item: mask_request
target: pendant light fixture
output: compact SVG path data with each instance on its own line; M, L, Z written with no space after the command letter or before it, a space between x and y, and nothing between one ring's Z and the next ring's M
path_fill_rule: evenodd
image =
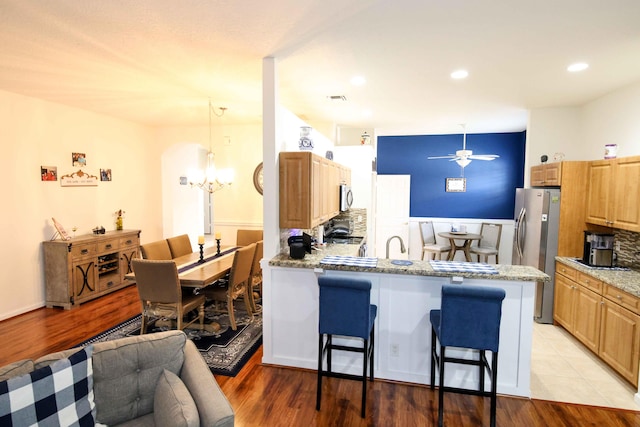
M220 113L219 115L212 106L210 98L208 104L209 110L209 150L207 154L207 166L205 170L197 172L198 177L193 177L189 180L189 184L192 188L196 187L211 193L215 192L232 184L234 179L234 171L232 168L216 169L214 161L214 154L212 150L212 113L221 118L226 112L227 107L220 107Z

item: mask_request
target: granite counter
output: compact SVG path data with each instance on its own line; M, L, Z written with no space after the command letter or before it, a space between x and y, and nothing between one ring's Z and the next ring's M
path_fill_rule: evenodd
M625 270L611 269L595 268L587 266L579 262L575 258L563 257L555 257L557 261L583 273L590 275L599 280L607 284L622 290L630 294L640 297L640 271L631 269Z

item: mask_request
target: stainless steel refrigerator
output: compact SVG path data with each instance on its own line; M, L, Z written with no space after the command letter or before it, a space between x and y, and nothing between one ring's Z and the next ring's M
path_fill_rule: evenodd
M532 266L544 272L551 277L551 282L536 282L536 296L534 312L534 319L540 323L553 323L553 315L555 259L557 254L560 205L560 189L518 188L516 192L515 213L514 211L515 225L512 261L513 265L527 265Z

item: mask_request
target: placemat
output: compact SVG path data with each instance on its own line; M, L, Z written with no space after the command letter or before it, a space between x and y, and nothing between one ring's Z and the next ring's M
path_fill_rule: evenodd
M438 272L462 272L469 273L492 274L498 274L498 272L493 266L486 264L455 261L451 261L431 260L430 263L433 269Z
M335 265L340 265L360 267L371 268L377 267L377 258L369 257L340 256L325 256L320 262L320 264Z

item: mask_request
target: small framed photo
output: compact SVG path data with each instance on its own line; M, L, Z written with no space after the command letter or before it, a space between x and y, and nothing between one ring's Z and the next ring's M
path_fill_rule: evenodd
M72 166L75 167L85 167L86 165L86 157L85 153L73 152L72 155Z
M110 181L112 180L112 176L111 169L100 169L100 177L101 181Z
M446 192L466 192L466 178L446 178Z
M41 166L41 180L44 181L57 181L57 167L53 166Z

